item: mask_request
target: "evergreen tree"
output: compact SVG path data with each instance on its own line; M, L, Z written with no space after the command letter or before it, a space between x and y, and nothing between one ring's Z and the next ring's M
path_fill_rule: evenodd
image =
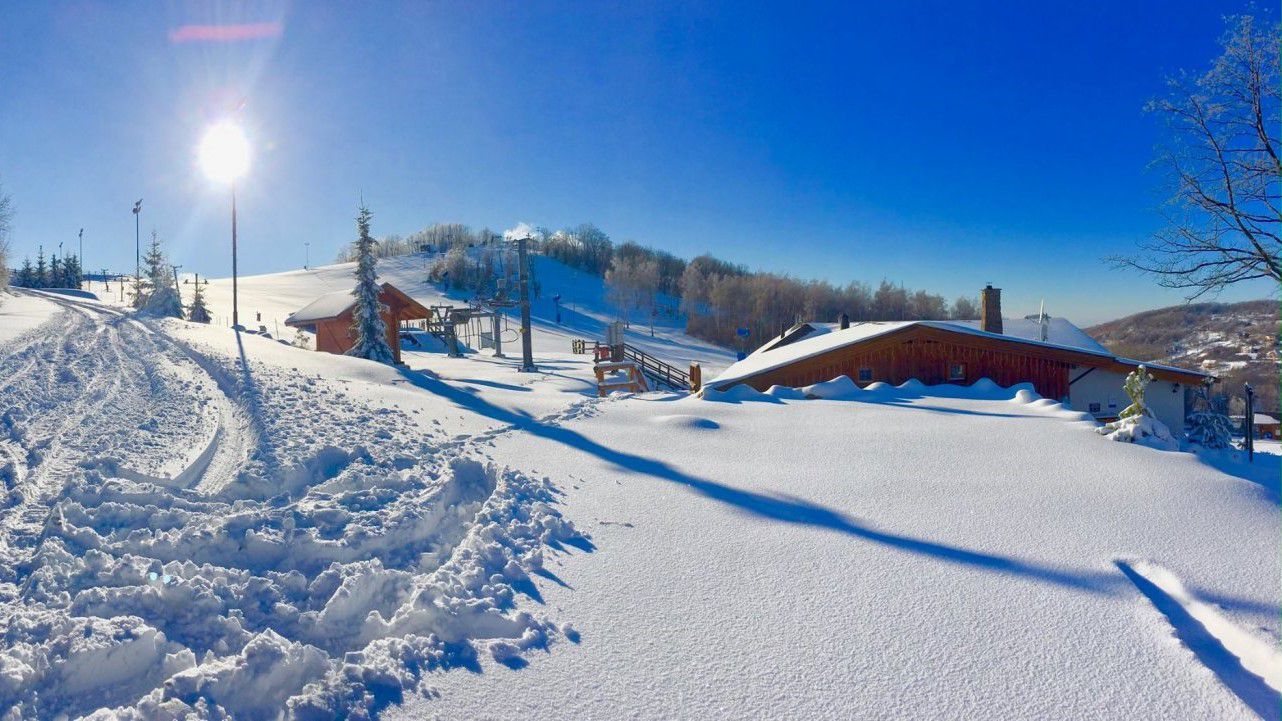
M357 282L352 294L356 299L353 315L353 328L356 334L356 343L346 354L389 364L394 363L394 356L386 338L387 328L380 312L382 308L379 299L380 288L376 278L375 259L376 242L370 234L370 221L373 215L363 204L357 217L358 237L354 243L357 262L355 277Z
M1227 409L1227 399L1223 396L1211 398L1209 385L1203 385L1195 396L1193 406L1195 411L1188 416L1188 440L1207 448L1222 449L1231 447L1234 425L1232 421L1225 413Z
M65 281L63 265L57 255L52 255L49 266L49 282L48 287L55 288L60 288L65 287L64 282Z
M16 277L16 284L20 287L33 287L33 282L35 274L31 261L29 257L24 257L24 262Z
M41 245L38 250L34 281L30 287L37 288L44 288L48 286L48 270L45 259L43 255L43 249Z
M183 318L183 309L180 297L173 282L172 267L168 264L156 232L153 231L150 245L144 260L147 276L148 293L140 308L150 316Z
M211 323L211 316L206 305L200 283L199 276L197 276L193 298L188 310L188 319L194 322L203 323Z
M64 261L64 271L67 287L80 289L83 281L83 272L81 268L78 256L74 255L69 255Z

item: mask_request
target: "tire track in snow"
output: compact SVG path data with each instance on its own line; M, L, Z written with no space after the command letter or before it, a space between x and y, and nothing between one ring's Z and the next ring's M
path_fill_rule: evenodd
M91 315L115 319L144 334L152 344L171 353L156 354L157 357L171 357L175 352L206 375L217 391L211 395L216 425L213 434L200 453L180 471L167 478L133 475L138 480L145 480L172 487L217 490L230 482L258 444L259 439L248 419L250 412L236 400L236 384L222 369L186 344L179 341L122 311L64 297L52 296L50 300ZM99 327L99 332L109 326L105 324Z
M0 518L0 579L17 581L45 536L53 510L68 486L94 466L123 477L170 486L192 487L207 478L231 479L252 450L253 438L222 382L211 376L199 385L211 390L213 430L205 447L168 477L133 469L110 454L137 453L130 430L170 426L162 441L188 436L193 430L189 418L174 418L174 392L183 386L182 377L207 372L188 350L167 341L167 337L119 311L52 294L37 294L65 308L38 332L21 337L16 347L0 359L0 376L5 377L6 408L0 409L0 476L8 492ZM191 444L169 443L160 452L189 449ZM199 408L205 402L188 396L185 401Z

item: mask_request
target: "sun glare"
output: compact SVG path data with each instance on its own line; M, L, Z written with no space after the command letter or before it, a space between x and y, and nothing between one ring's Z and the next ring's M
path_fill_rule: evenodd
M198 155L201 168L208 177L217 182L226 183L234 181L247 170L249 163L249 143L240 127L228 122L222 122L211 127L205 134L199 146Z

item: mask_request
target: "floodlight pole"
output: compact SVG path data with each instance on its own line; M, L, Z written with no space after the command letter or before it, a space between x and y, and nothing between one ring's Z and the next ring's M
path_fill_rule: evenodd
M235 184L235 180L231 181L231 194L232 244L233 308L233 329L237 329L239 325L238 314L238 276L237 243L237 218Z
M532 354L531 311L530 307L527 248L528 242L528 236L522 236L518 241L519 281L522 346L522 364L519 370L523 372L537 372L537 368L533 363Z
M142 200L140 198L134 205L132 213L135 215L136 237L136 255L135 284L137 285L140 278L140 246L139 217L141 209Z
M85 273L84 269L83 248L83 228L81 228L78 235L79 239L79 251L78 262L79 274L83 277L76 280L78 289Z

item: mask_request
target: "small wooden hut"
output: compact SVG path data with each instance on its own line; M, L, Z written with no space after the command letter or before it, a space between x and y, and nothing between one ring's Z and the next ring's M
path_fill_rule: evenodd
M343 355L355 345L356 338L353 320L353 311L356 300L351 291L340 291L320 296L287 318L286 325L315 333L316 350ZM401 321L428 318L429 309L389 283L382 283L379 298L382 309L382 317L387 328L387 340L393 352L396 364L402 362L398 330Z

